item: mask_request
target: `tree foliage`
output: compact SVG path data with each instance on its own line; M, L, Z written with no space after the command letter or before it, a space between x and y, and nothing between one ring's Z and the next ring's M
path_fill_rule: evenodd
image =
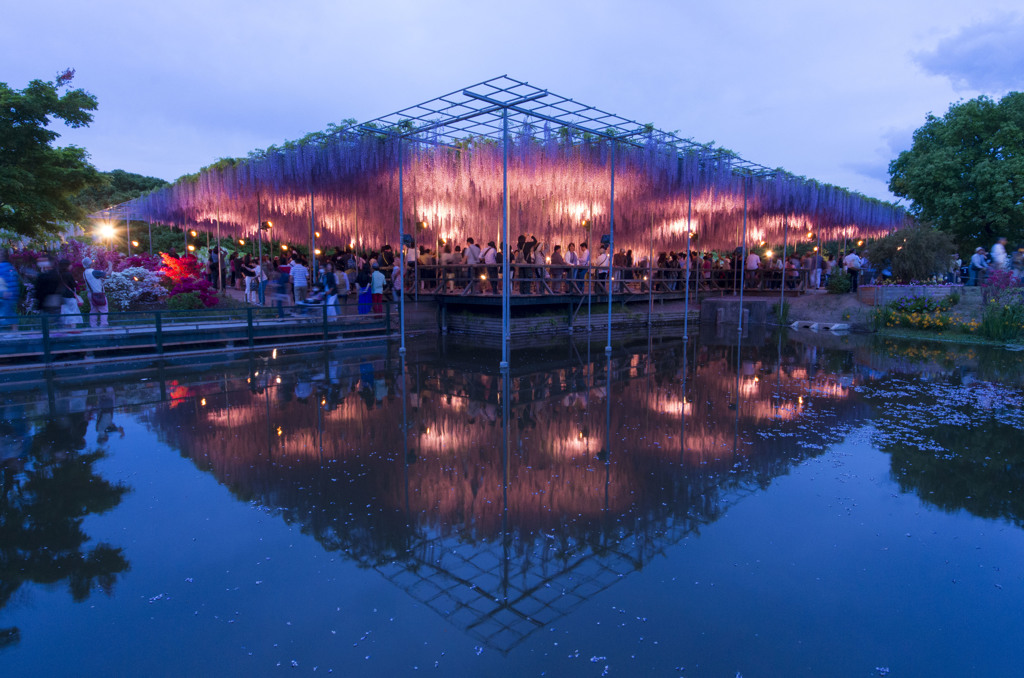
M898 230L871 243L870 247L866 254L877 270L887 267L892 271L892 275L898 282L925 281L934 276L944 276L948 271L954 246L949 234L929 226L921 225Z
M131 200L152 190L170 185L165 180L119 170L100 173L100 180L95 184L87 187L71 199L74 204L81 208L86 214L91 213Z
M59 230L58 222L76 221L84 216L83 209L72 200L75 195L100 181L100 175L88 161L88 155L84 149L75 146L57 147L52 144L61 135L48 127L53 119L60 119L69 127L76 128L88 125L97 106L97 98L81 89L69 89L75 72L68 70L50 82L34 80L23 90L15 90L0 82L0 228L28 236Z
M929 114L925 124L915 132L912 148L901 153L890 165L890 189L894 194L912 200L910 212L920 220L950 233L961 246L990 246L997 237L1004 236L1015 242L1024 241L1024 93L1010 93L997 102L984 96L953 105L942 119Z

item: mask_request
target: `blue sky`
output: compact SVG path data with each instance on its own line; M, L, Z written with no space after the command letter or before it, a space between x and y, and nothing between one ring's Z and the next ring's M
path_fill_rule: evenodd
M236 156L320 129L345 118L369 119L503 73L617 114L735 150L747 159L889 199L886 168L929 112L941 115L957 100L1024 89L1024 9L1018 0L815 2L635 2L525 0L515 3L296 0L292 6L263 0L154 3L103 1L79 3L38 0L6 6L0 24L0 80L19 90L33 78L49 79L68 66L77 69L76 85L97 95L100 107L90 128L66 131L61 142L85 146L100 170L123 169L172 180L224 156Z

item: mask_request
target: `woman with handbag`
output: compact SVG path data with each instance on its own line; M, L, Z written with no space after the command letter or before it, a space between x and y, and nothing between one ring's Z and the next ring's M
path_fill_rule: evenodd
M104 289L104 279L112 273L113 261L108 262L107 271L98 271L92 268L92 260L87 257L82 260L84 268L83 277L90 296L90 327L107 327L108 304Z
M73 329L83 322L79 307L84 302L77 292L77 284L70 270L70 261L62 258L59 262L59 269L58 273L61 284L61 294L62 298L61 311L62 326Z

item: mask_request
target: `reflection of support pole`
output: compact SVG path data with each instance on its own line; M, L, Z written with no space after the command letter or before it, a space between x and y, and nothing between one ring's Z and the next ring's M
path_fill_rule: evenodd
M692 210L692 185L688 192L688 207L687 218L685 282L684 323L683 340L686 341L688 337L688 324L690 291L689 287L692 264L691 250Z
M400 345L399 354L404 356L406 352L405 321L405 276L407 271L405 261L404 228L403 202L404 182L404 174L403 170L404 160L402 139L398 138L399 191L399 225L400 279L400 288L397 292L400 296L399 310L400 320Z
M608 301L607 318L607 340L605 351L610 355L612 349L611 345L612 323L612 292L614 285L613 279L614 275L613 263L615 250L614 243L614 216L615 182L615 142L614 137L611 142L610 164L611 170L610 202L609 235L609 248L607 264L608 269L607 282L607 297Z
M607 511L609 506L610 471L611 451L611 424L610 417L612 394L611 384L612 370L610 346L606 348L606 410L604 460L606 476L605 479L605 485L604 510Z
M403 471L404 473L405 497L407 521L411 525L412 521L409 496L409 461L408 438L407 391L406 366L405 357L403 352L400 356L400 368L399 377L401 384L402 410Z
M509 505L508 494L509 461L508 444L508 423L509 419L510 395L509 373L507 367L501 371L502 389L501 395L502 423L502 486L503 498L502 521L503 571L502 582L503 602L507 602L509 586L510 544L508 524Z
M744 196L743 211L743 230L740 259L739 264L740 268L739 287L739 303L737 323L738 327L738 334L742 335L743 325L743 301L745 282L745 274L747 251L747 228L748 206L748 197L747 192L748 184L747 177L743 177Z
M502 231L501 240L503 252L503 284L502 307L502 350L500 367L507 368L509 364L510 321L510 304L508 282L508 255L507 251L508 235L508 207L509 203L508 184L508 108L503 108L502 112L503 134L503 181L502 206ZM530 271L531 276L534 271Z

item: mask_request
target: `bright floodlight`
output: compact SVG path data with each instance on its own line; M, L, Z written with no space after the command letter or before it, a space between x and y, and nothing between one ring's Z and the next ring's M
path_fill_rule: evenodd
M99 226L98 231L101 237L105 239L111 239L114 235L114 229L112 225L108 223L104 222Z

